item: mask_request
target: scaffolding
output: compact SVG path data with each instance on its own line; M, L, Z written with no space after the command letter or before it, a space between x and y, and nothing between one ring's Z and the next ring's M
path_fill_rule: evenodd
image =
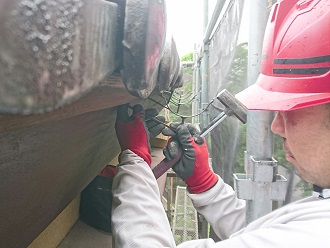
M198 239L198 223L197 212L194 207L191 200L186 193L186 187L178 186L177 185L175 205L174 216L172 231L177 245L185 241Z

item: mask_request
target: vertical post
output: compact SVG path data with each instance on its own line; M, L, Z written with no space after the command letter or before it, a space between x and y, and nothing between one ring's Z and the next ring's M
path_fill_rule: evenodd
M209 77L209 57L208 42L205 44L204 42L203 47L202 68L202 87L201 101L202 105L201 108L202 110L206 108L208 101L208 97ZM204 0L203 15L204 16L203 23L203 33L205 33L207 29L208 23L208 0ZM207 126L208 122L208 112L206 111L202 113L201 126L203 128Z
M170 219L169 217L171 228L173 224L172 216L172 212L173 200L173 178L171 175L170 180L170 201L169 199L170 203L169 205L170 209L169 207Z
M184 199L183 210L184 208L183 213L183 235L182 239L183 241L187 241L187 230L188 232L187 223L188 220L187 215L187 209L188 211L187 204L187 196L188 198L187 194L184 194Z
M194 45L193 60L194 64L193 71L193 94L194 98L192 104L192 116L196 115L198 112L198 94L199 88L197 78L197 60L198 58L197 53L196 42ZM192 123L196 123L198 122L196 116L192 118Z
M250 178L253 182L253 175L254 171L251 167L249 162L251 157L257 160L271 160L273 153L273 136L271 132L270 127L273 117L273 113L264 111L248 111L247 142L246 163L245 165L248 178ZM250 0L250 4L249 8L250 14L250 23L248 55L248 84L249 86L255 83L260 72L260 67L262 56L262 46L265 27L266 26L269 12L267 8L268 6L268 1L262 0ZM252 191L259 195L252 197L253 200L247 200L247 223L248 223L272 211L272 200L269 198L270 194L270 185L266 182L255 184L256 189Z
M202 107L201 105L202 110L205 110L208 104L208 96L209 78L209 55L208 44L204 44L203 47L202 69L202 92L201 97ZM205 128L208 124L208 118L209 114L208 111L206 111L202 113L202 118L201 123L202 128Z
M209 18L208 17L208 0L204 0L203 3L203 33L204 35L207 29Z
M196 114L200 113L201 105L201 83L200 62L197 62L196 65L196 97L195 108L196 110L195 114ZM200 123L200 117L198 114L195 118L195 123Z
M171 182L170 185L167 191L167 215L170 225L171 226L172 226L171 219L171 199L172 195Z
M206 45L203 41L203 49L202 53L203 53L201 64L202 62L202 69L201 73L202 73L201 97L201 111L206 108L206 106L208 101L208 97L209 75L209 60L208 41L207 44ZM203 11L203 15L204 19L203 24L203 33L205 34L208 24L208 0L204 0ZM207 238L208 236L208 224L205 218L201 216L200 215L202 224L201 230L201 234L202 238ZM201 127L202 129L207 126L208 122L208 112L206 111L204 112L203 112L200 118Z

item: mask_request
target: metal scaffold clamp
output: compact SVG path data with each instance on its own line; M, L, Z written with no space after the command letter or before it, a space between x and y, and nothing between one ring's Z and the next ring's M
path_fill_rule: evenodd
M237 193L238 198L248 200L254 200L263 196L265 203L268 199L268 201L285 201L287 180L284 176L277 174L277 161L274 159L268 161L266 160L255 160L253 156L249 156L245 161L246 165L246 170L247 174L238 173L234 174L234 186Z

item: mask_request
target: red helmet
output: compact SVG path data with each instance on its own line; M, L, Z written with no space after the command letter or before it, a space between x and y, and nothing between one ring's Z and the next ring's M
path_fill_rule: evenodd
M266 29L263 46L263 54L261 66L261 72L256 83L235 96L249 109L280 111L286 111L330 102L330 0L282 0L275 4L270 15Z

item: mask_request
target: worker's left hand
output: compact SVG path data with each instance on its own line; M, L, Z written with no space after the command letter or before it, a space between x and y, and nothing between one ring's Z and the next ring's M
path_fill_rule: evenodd
M149 141L148 132L145 125L144 118L145 114L142 105L135 105L133 108L133 112L130 116L128 113L128 104L120 105L117 110L117 117L115 125L116 134L122 151L129 149L130 150L145 160L150 167L151 161L150 146Z

